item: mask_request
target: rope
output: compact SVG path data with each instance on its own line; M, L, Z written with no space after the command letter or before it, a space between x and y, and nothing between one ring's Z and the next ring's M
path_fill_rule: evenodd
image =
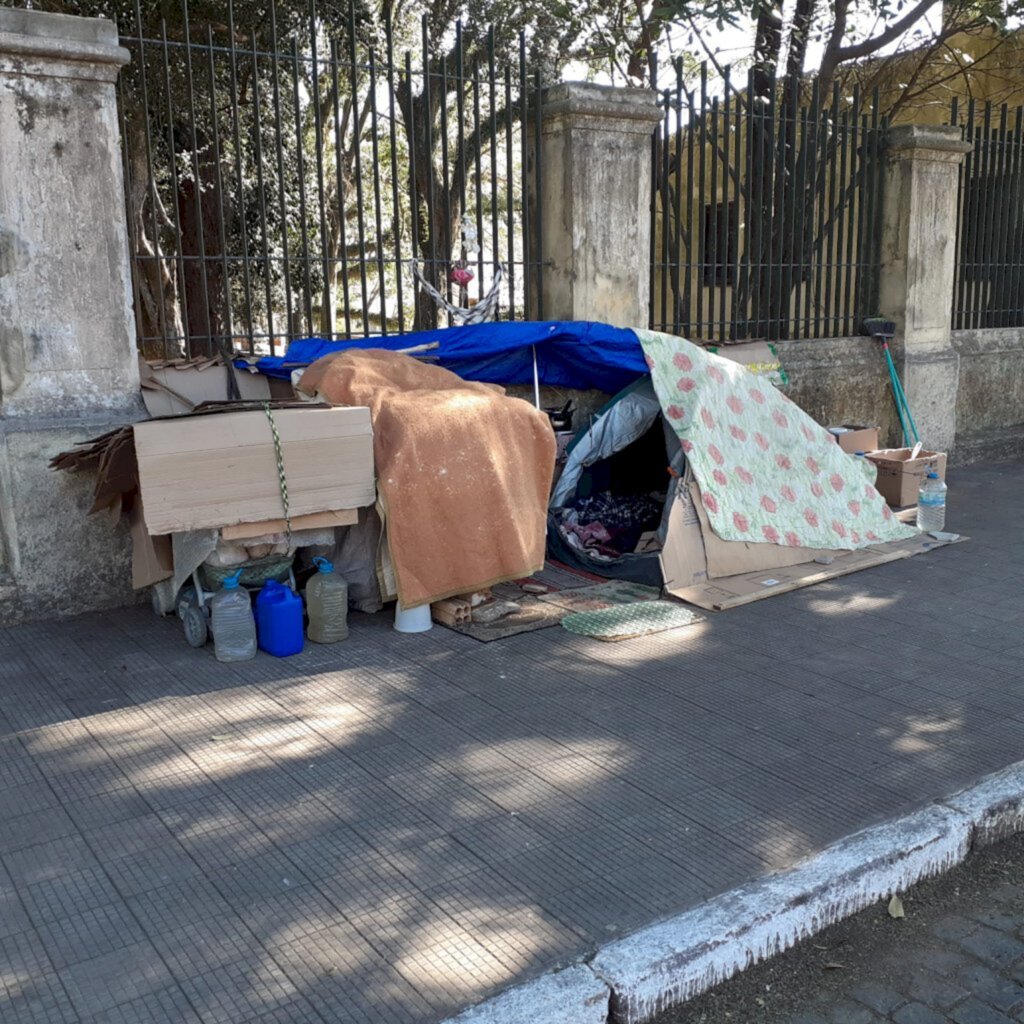
M292 534L292 527L288 491L283 457L280 438L273 413L269 402L263 402L263 408L269 422L273 440L278 472L279 484L286 526L288 547L291 548Z
M497 263L493 281L486 295L474 307L459 307L452 304L424 277L419 268L418 263L414 258L409 264L414 278L441 309L445 310L456 324L462 326L478 324L492 321L495 317L504 275L504 266Z

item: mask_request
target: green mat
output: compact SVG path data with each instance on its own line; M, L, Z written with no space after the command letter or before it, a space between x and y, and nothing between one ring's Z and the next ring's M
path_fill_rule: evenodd
M593 611L587 611L568 615L562 619L562 627L575 634L611 641L642 636L692 624L704 618L681 605L666 601L641 601Z

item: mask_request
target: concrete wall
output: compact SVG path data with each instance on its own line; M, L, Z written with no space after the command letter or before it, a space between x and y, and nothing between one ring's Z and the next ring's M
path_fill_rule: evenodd
M93 480L50 471L46 463L58 452L141 416L124 208L115 80L127 58L112 22L0 8L0 451L0 623L131 602L126 538L101 519L88 518Z
M957 461L965 462L1024 458L1024 328L998 328L983 330L952 331L952 342L960 357L959 386L956 414L957 440Z

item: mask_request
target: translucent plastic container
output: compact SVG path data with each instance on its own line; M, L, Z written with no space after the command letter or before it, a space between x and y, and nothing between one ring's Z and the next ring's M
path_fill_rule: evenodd
M917 518L917 527L923 532L943 531L945 523L947 485L939 477L937 472L929 471L919 490Z
M316 643L334 643L345 639L349 632L347 624L348 598L348 582L335 573L332 563L321 557L313 559L318 571L306 584L306 601L309 620L307 632L308 639Z
M304 646L303 631L303 599L288 586L275 580L270 580L265 583L256 599L256 620L259 649L277 657L287 657L301 652Z
M253 659L257 652L256 628L249 593L239 587L240 571L224 580L223 588L213 596L210 602L215 657L222 662L233 662Z

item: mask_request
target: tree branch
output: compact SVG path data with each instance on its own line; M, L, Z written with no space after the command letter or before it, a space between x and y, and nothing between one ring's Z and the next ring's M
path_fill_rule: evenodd
M917 4L878 35L848 46L839 46L837 53L837 64L860 59L869 56L898 38L924 16L940 0L920 0Z

